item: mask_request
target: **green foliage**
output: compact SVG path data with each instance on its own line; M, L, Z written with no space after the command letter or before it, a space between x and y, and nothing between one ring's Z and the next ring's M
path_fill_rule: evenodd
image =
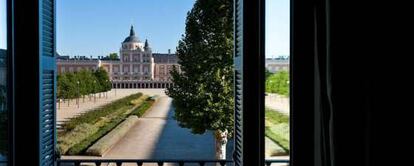
M64 131L68 131L73 130L77 125L85 123L89 123L93 124L100 120L101 117L104 117L125 106L130 105L130 101L138 98L142 96L142 93L138 93L123 98L115 101L104 106L91 111L89 111L81 115L71 119L64 124L63 124L62 128Z
M155 101L141 94L143 93L138 93L123 98L97 109L88 112L72 119L65 123L62 127L63 131L59 133L58 140L59 148L62 154L74 155L78 155L84 153L87 149L89 147L112 130L113 129L130 115L137 115L142 114L151 107L154 102ZM146 98L141 102L137 102L142 98Z
M111 88L111 82L110 84L108 73L101 67L100 67L93 73L96 79L97 83L99 86L98 92L102 92L109 91Z
M129 116L119 124L108 133L102 136L102 138L98 139L94 144L87 148L85 154L95 156L102 156L106 152L125 136L129 130L133 127L138 120L139 118L136 116Z
M280 71L276 73L266 76L266 92L271 93L275 93L286 96L289 96L289 73L286 71Z
M110 53L109 56L106 57L110 60L119 60L119 57L117 53Z
M265 78L266 80L274 73L271 72L267 69L265 71Z
M73 146L79 143L83 140L87 138L97 132L99 128L98 127L87 123L84 123L77 126L73 130L69 132L64 135L60 136L58 140L58 145L59 151L63 154L64 154Z
M154 102L154 100L149 98L139 106L132 111L131 114L131 115L135 115L139 117L143 117L141 116L151 107Z
M286 115L277 111L273 110L269 108L266 108L265 111L265 119L271 122L272 123L276 124L283 123L289 123L289 117Z
M193 133L201 134L208 130L227 130L231 137L234 127L233 108L234 104L233 87L233 0L219 0L211 1L197 0L192 9L187 16L185 34L179 42L176 53L179 59L180 70L174 67L171 73L174 85L167 89L167 94L173 98L173 103L176 109L174 118L178 121L180 126L191 129Z
M265 135L273 141L279 145L287 152L291 151L290 150L289 143L289 125L285 123L283 123L281 124L275 125L271 127L265 127Z
M79 143L70 148L67 152L68 155L75 155L83 153L87 150L87 148L97 141L102 137L109 132L125 119L127 115L119 114L121 115L114 119L113 119L108 123L106 125L102 127L96 132L90 136L85 139L84 139Z
M57 75L57 98L66 99L71 99L90 94L94 93L103 92L111 90L111 83L109 79L108 73L102 68L98 68L97 70L93 72L88 70L83 70L74 73L68 72Z
M265 113L266 126L265 129L265 135L273 141L279 145L287 152L289 152L290 148L289 147L289 139L290 141L289 132L289 117L286 115L277 111L273 110L269 108L266 108Z

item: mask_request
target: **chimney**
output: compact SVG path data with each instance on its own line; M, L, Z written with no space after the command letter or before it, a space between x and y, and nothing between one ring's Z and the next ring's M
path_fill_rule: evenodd
M168 54L171 54L171 49L168 49Z

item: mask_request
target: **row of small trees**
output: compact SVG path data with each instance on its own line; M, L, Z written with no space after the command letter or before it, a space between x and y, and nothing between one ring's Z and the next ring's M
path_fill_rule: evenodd
M275 93L286 96L289 96L289 73L286 71L279 71L275 73L266 72L266 92L271 93Z
M74 73L70 72L62 73L57 76L57 98L62 99L72 99L87 95L96 93L105 92L111 90L111 83L109 80L108 73L102 68L98 68L96 71L82 70Z

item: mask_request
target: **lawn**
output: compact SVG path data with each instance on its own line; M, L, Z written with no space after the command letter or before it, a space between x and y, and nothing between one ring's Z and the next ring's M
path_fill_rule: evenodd
M106 105L102 107L88 112L72 119L63 125L63 131L58 133L58 144L59 150L61 154L72 155L76 155L83 154L86 150L86 149L92 145L102 137L108 133L127 118L130 115L134 113L137 109L141 113L145 112L152 104L154 101L147 96L143 96L142 93L138 93L123 98Z
M265 115L265 135L273 141L279 145L288 153L290 149L289 146L289 139L290 141L289 134L289 117L286 115L275 110L269 109L271 108L266 108Z

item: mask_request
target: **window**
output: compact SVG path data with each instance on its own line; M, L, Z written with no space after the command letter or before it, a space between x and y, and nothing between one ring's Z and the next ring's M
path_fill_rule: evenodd
M7 44L8 42L7 37L7 24L8 26L7 17L7 9L6 0L1 0L0 3L0 166L3 162L7 161L8 155L8 114L9 116L8 109L8 78L7 74L9 70L8 59Z

